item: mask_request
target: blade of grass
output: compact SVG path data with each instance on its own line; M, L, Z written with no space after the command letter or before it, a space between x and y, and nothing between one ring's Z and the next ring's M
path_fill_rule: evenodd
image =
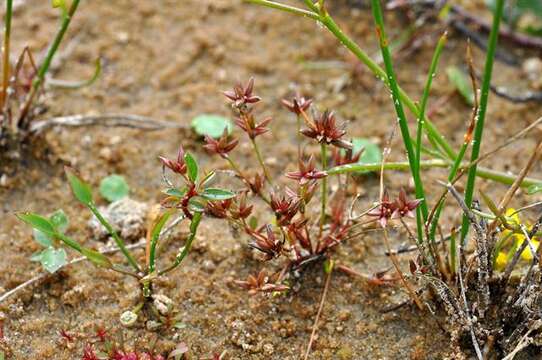
M481 145L488 102L493 67L495 51L497 45L498 35L500 24L503 14L504 0L496 0L493 22L489 38L480 99L480 106L475 127L470 162L476 161L480 153ZM470 208L473 198L476 176L477 166L475 163L469 170L464 196L466 204ZM461 230L461 241L464 245L466 241L469 228L469 219L464 214Z
M53 58L57 51L61 43L81 0L73 0L70 7L69 11L63 15L61 25L54 39L47 52L46 56L35 77L30 92L27 97L19 118L18 122L23 129L28 125L27 116L31 105L37 92L43 83L46 75L52 62Z
M416 212L417 227L418 233L418 241L421 245L423 241L423 222L428 218L428 209L423 186L417 164L417 158L411 138L405 113L403 107L398 85L393 67L393 63L385 31L383 15L379 0L372 0L372 9L383 60L386 68L387 79L391 92L394 105L398 119L399 125L407 155L409 164L415 187L416 198L423 199L419 206L420 210Z
M7 0L6 4L5 27L4 32L3 55L3 67L2 86L2 90L0 94L0 109L3 113L9 83L10 67L10 48L11 28L11 24L13 8L13 0ZM2 120L5 121L6 119Z

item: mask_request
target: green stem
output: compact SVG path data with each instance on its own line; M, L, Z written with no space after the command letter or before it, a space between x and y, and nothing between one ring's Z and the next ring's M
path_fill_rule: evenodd
M300 131L301 131L301 118L299 114L297 114L297 136L298 154L298 161L301 161L301 149L302 135Z
M326 171L330 175L336 175L359 172L379 172L382 166L382 163L378 162L376 163L354 164L350 164L334 167ZM481 178L495 181L507 185L512 185L517 176L495 170L479 167L476 174ZM448 168L453 165L448 160L434 159L432 160L424 160L420 162L420 169L433 168ZM410 162L387 162L383 165L385 170L394 170L405 171L410 170ZM521 184L522 189L535 185L542 186L542 180L526 177ZM460 169L468 168L470 163L463 162L459 168Z
M310 18L314 20L318 20L319 16L318 14L312 11L309 11L295 7L279 3L274 1L262 0L244 0L246 2L267 7L272 8L302 16Z
M412 142L405 113L403 107L396 78L393 67L392 57L388 47L388 41L386 36L383 17L380 0L372 0L372 9L382 54L386 70L388 82L391 92L394 105L398 119L404 145L407 152L408 160L415 186L416 199L417 198L422 200L416 213L418 240L420 244L423 242L423 223L428 217L428 208L420 173L417 165L418 161L416 155Z
M494 59L495 51L497 44L500 22L503 15L504 0L497 0L496 3L492 26L489 38L480 99L480 106L475 127L470 161L473 162L477 160L480 152L483 135L484 125L488 102ZM477 169L477 164L474 164L469 170L465 190L464 199L467 206L470 207L472 203L474 191ZM464 214L461 230L461 243L465 244L469 227L468 217Z
M320 227L320 235L322 234L326 216L327 191L327 177L323 177L321 185L321 204ZM322 170L326 171L327 167L327 146L325 143L321 143L321 154Z
M60 45L80 2L80 0L73 0L70 7L69 11L63 15L61 25L54 39L47 52L45 59L39 68L24 106L19 119L19 123L25 120L31 105L36 94L40 87L44 83L45 76Z
M0 94L0 110L3 112L7 96L7 92L9 84L10 66L10 47L11 27L13 0L7 0L6 3L5 28L4 33L3 56L3 69L2 86L2 90Z
M250 139L257 157L259 163L263 171L266 181L270 184L268 185L272 185L272 181L270 175L266 166L263 160L259 147L254 139L250 138L252 139Z
M88 207L98 220L107 230L110 236L112 236L117 245L132 267L138 272L140 271L139 265L135 259L126 247L124 241L120 238L118 234L113 228L109 222L103 217L94 204L89 204Z
M440 38L435 49L430 66L426 83L423 93L419 111L419 115L417 118L416 147L416 170L419 174L419 164L421 160L422 144L422 136L424 124L425 112L427 105L428 100L433 79L435 75L440 56L445 45L447 40L447 33L445 32Z
M202 213L198 212L194 212L190 225L190 233L188 237L184 246L180 252L176 257L174 263L165 269L159 272L159 276L163 275L173 270L178 267L191 250L192 244L196 236L199 224L201 220Z

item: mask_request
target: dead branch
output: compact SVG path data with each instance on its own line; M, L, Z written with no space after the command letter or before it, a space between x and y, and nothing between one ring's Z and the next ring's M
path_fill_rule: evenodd
M187 129L188 126L174 122L159 120L132 114L114 114L86 115L79 114L74 115L58 117L32 122L30 126L30 132L36 134L57 126L69 126L73 127L90 126L124 127L149 130L172 129Z

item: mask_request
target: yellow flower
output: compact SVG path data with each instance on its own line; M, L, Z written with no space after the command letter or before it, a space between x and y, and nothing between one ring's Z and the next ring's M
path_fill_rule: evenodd
M508 256L505 252L501 251L500 251L497 256L496 260L495 261L495 268L498 270L504 270L508 261Z
M529 246L528 246L522 251L521 256L521 258L525 260L531 260L533 259L533 255ZM540 242L536 240L531 240L531 244L535 251L538 249Z

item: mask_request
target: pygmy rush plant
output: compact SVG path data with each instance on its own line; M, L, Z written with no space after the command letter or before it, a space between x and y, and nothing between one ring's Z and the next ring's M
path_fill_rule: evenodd
M345 124L340 124L333 112L327 110L321 113L313 112L309 116L312 100L297 95L292 99L282 100L282 104L294 115L297 122L297 170L282 173L283 179L292 181L292 185L280 186L280 180L273 176L263 158L257 138L269 132L270 116L259 121L255 109L261 98L254 94L254 80L250 79L246 85L238 84L230 91L223 92L230 102L236 118L235 122L249 140L254 155L262 170L252 175L242 169L233 156L240 139L228 136L226 128L219 140L206 136L204 149L224 159L229 167L245 187L236 198L208 203L205 210L208 215L227 220L234 228L241 230L251 239L249 246L255 250L260 260L278 265L277 271L261 270L258 274L249 276L247 280L236 282L250 293L273 293L289 290L289 277L310 264L320 262L331 263L332 250L348 238L359 219L352 219L349 215L346 189L352 173L336 177L339 183L338 190L332 192L328 182L328 169L332 166L354 164L359 161L363 150L354 153L352 143L346 139ZM410 216L419 203L406 200L406 195L402 193L401 198L389 204L389 218L399 218ZM268 215L252 216L254 205L248 203L249 196L261 200L268 210ZM305 154L303 137L319 147L320 153ZM368 226L384 219L377 216L363 223ZM320 166L316 165L319 157Z

